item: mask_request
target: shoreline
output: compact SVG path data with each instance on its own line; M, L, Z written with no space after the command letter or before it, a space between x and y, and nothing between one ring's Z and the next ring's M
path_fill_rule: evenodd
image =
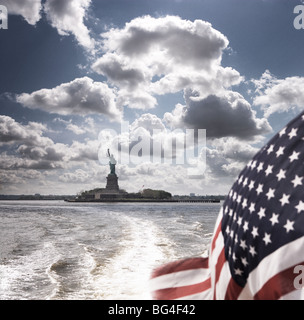
M120 202L127 203L139 203L143 202L150 203L220 203L220 200L216 199L187 199L183 200L179 199L97 199L87 200L81 199L83 200L70 199L66 199L63 201L67 202L78 203L76 202L83 203L100 203L100 202L104 203L111 202L111 203L115 202L122 203Z

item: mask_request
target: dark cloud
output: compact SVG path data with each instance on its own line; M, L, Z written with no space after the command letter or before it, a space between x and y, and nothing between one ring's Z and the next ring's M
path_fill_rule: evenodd
M117 55L113 54L106 54L95 62L92 67L94 71L107 77L111 82L119 84L121 86L126 86L130 88L128 89L133 89L137 87L137 85L145 80L144 74L140 69L132 68L126 63L121 62Z
M247 139L257 135L265 134L271 131L271 127L266 119L260 119L256 118L255 113L251 108L250 104L239 94L235 92L229 92L222 96L210 95L205 98L196 97L195 94L187 92L185 96L186 106L179 105L172 113L165 113L165 120L170 123L176 126L183 126L189 128L202 129L206 129L207 137L211 138L232 137L237 137L241 139Z
M53 162L54 161L63 161L64 159L65 153L62 151L57 150L56 146L55 145L42 148L40 147L30 147L25 145L21 145L17 150L18 153L24 158L26 158L34 160L44 160Z

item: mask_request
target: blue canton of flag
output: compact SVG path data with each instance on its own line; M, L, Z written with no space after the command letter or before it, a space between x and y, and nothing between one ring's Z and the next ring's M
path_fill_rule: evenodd
M267 145L261 149L242 171L230 191L222 207L217 220L209 252L209 258L186 259L161 267L154 271L151 281L153 297L157 299L304 299L303 290L295 289L294 280L296 276L294 272L296 266L304 264L304 113L302 113L271 139Z
M284 246L303 236L304 232L304 169L303 163L304 153L304 115L301 115L282 130L259 152L241 173L238 179L233 186L224 204L223 209L222 231L224 236L225 255L229 263L229 267L233 278L238 285L245 287L249 273L256 268L262 259ZM279 263L275 259L272 263Z

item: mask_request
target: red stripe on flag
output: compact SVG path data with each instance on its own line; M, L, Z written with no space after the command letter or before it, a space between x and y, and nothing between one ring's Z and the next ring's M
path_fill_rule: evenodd
M282 296L287 294L295 290L294 281L295 277L297 276L294 272L295 266L299 265L303 265L303 262L286 269L269 279L263 286L254 296L254 300L277 300Z
M239 296L243 289L244 288L240 286L233 280L235 279L231 278L228 285L225 297L225 300L236 300Z
M215 285L218 282L221 272L223 266L226 260L225 255L225 248L223 248L218 258L215 271L216 271L215 274Z
M153 298L159 300L171 300L180 298L199 293L203 292L211 288L211 279L209 278L203 282L196 284L187 286L183 286L174 288L168 288L154 291L153 294Z
M215 247L215 243L218 237L220 232L221 232L221 222L220 222L217 229L214 234L213 240L212 241L211 250L213 251Z
M202 268L207 269L208 267L208 258L188 258L190 259L185 259L176 261L171 263L169 263L154 270L151 277L153 278L168 274L175 272L184 271L194 269L198 269Z
M218 282L221 272L223 266L226 260L225 255L225 248L223 248L218 258L217 263L215 267L215 279L214 294L214 298L216 301L216 283Z

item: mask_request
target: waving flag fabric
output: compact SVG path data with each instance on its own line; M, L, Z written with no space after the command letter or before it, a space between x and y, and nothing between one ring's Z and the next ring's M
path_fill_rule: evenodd
M267 145L259 151L243 170L232 187L220 211L215 227L208 258L196 258L177 261L154 270L151 280L151 287L153 298L158 299L304 299L304 289L297 289L294 283L298 271L297 266L304 265L304 113L302 113L271 139Z

